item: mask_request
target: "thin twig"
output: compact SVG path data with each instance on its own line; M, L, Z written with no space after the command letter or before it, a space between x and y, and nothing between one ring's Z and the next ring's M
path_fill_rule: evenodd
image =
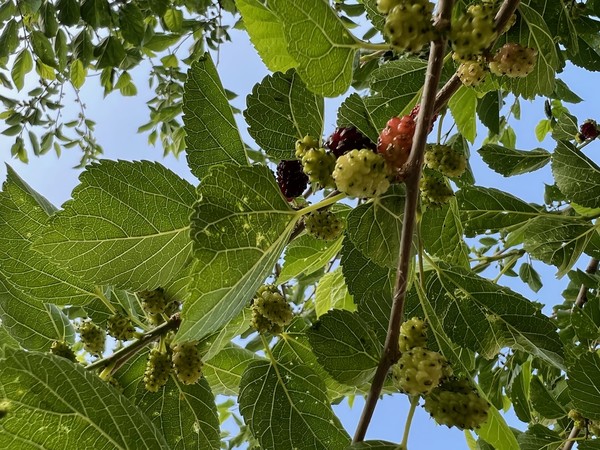
M180 314L174 314L168 321L160 325L148 332L144 334L137 340L128 346L124 347L106 358L101 359L85 367L88 370L93 370L103 368L114 362L115 364L115 370L121 365L128 360L144 347L153 341L166 334L167 332L178 329L181 322Z
M571 450L581 430L578 426L574 426L571 431L567 440L561 450Z
M587 288L583 283L581 286L575 302L575 307L581 308L587 301ZM593 274L597 272L599 264L599 260L595 258L592 258L589 263L585 271L585 272L589 274Z
M409 159L407 163L406 196L397 271L392 308L388 330L382 356L373 379L362 414L355 433L354 442L363 441L389 369L400 357L398 343L400 327L404 311L404 303L407 285L416 215L419 199L419 184L423 162L424 152L430 123L433 116L434 103L443 65L446 43L444 30L440 30L440 38L432 42L425 82L413 143ZM451 15L453 0L440 0L438 4L438 14L436 18L436 27L448 26Z

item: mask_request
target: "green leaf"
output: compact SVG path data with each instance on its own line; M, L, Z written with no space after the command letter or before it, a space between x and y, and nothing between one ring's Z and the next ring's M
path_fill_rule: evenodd
M595 244L599 239L596 227L589 222L572 217L562 216L551 217L543 216L532 219L524 227L516 232L517 237L510 236L518 241L523 240L525 250L533 257L558 268L557 276L561 277L569 271L590 244Z
M19 37L18 33L19 25L14 19L10 19L4 26L1 34L0 35L0 58L4 58L12 55L19 45Z
M366 256L378 265L392 268L396 268L399 248L399 239L402 226L402 218L404 210L404 187L400 185L394 185L384 194L367 203L358 206L350 212L347 219L348 225L347 234L355 246Z
M30 33L30 40L32 48L34 53L45 65L56 68L57 66L56 57L53 49L49 39L40 31L35 30Z
M554 324L538 310L535 305L519 294L505 287L500 286L465 269L438 262L436 268L436 275L429 278L426 285L427 295L431 299L437 314L442 317L445 331L454 342L488 357L494 356L504 347L509 347L527 352L544 360L555 367L563 368L563 349Z
M576 117L566 112L561 112L557 117L552 129L552 138L556 140L560 145L561 141L569 141L573 139L579 132L579 128Z
M111 12L108 0L82 0L80 10L81 18L94 29L102 27L109 27L111 24Z
M161 52L165 51L174 45L183 37L179 34L175 34L155 33L148 41L144 42L143 47L154 52ZM198 60L202 60L201 56Z
M371 141L376 142L379 135L379 129L367 107L363 98L357 94L353 93L345 99L338 110L337 127L354 126L364 135L368 137Z
M139 8L135 3L127 2L119 9L119 24L123 38L128 42L138 47L142 42L144 35L145 28L144 23L144 16Z
M153 424L163 435L170 449L183 448L209 449L216 450L220 449L220 433L215 398L206 379L202 378L196 383L189 385L183 385L175 376L171 376L171 380L157 393L149 392L143 387L143 383L138 383L135 401L137 405L147 417L151 418Z
M582 206L593 208L600 208L600 167L580 151L575 148L571 143L563 141L559 141L553 155L552 166L552 171L558 187L563 194L570 200Z
M511 380L507 389L507 393L512 403L513 408L519 420L526 423L532 421L532 414L529 396L530 389L529 387L532 376L532 367L531 360L527 360L525 363L513 369L511 375Z
M531 398L532 405L535 410L544 417L548 419L558 419L567 415L568 409L563 406L555 395L547 390L547 388L543 385L538 376L533 376L530 384ZM566 388L564 380L561 381L562 385Z
M477 109L477 114L480 120L490 131L492 133L496 135L500 134L500 98L498 91L493 91L486 94L478 100Z
M283 197L272 173L267 166L240 167L231 164L223 166L214 166L202 182L198 191L200 200L194 205L191 234L196 262L192 273L193 278L188 287L189 295L182 312L183 322L176 337L176 341L199 339L217 330L235 317L254 295L257 289L272 271L286 244L299 217Z
M540 424L533 424L526 432L521 434L518 438L519 445L521 450L553 450L560 447L561 443L565 441L559 436L557 432L551 430Z
M270 156L276 159L295 159L295 142L308 134L320 140L323 130L324 103L323 98L310 92L296 72L290 70L286 73L277 73L267 76L259 83L255 85L251 93L246 99L247 108L244 112L244 117L249 126L248 132L262 150Z
M298 63L296 70L307 86L312 91L325 97L334 97L342 94L349 88L352 80L352 69L357 46L355 39L348 31L341 20L325 0L307 0L300 2L291 2L287 0L272 0L268 3L282 23L289 54Z
M337 269L324 275L320 279L315 292L315 311L318 318L325 314L330 310L335 309L340 310L344 310L352 312L356 310L356 306L352 298L347 289L341 268Z
M596 352L583 354L567 371L569 392L572 403L574 408L585 413L586 418L593 420L600 420L600 356Z
M249 330L251 322L251 311L248 304L248 307L243 309L239 315L237 316L226 325L222 327L219 331L215 332L200 340L199 345L199 349L203 360L208 361L214 357L224 348L228 346L231 340Z
M581 339L588 339L595 340L600 334L600 299L596 297L587 300L583 307L579 307L573 308L571 316L571 323L577 335Z
M287 51L286 39L283 27L277 16L269 7L258 0L236 0L235 3L242 16L245 27L253 44L262 60L269 70L273 72L284 72L296 66L297 64Z
M70 70L70 78L71 82L76 89L78 89L82 87L86 79L87 71L84 66L81 60L77 59L71 63Z
M77 24L80 18L80 2L77 0L58 0L56 4L56 8L58 12L58 18L61 23L67 26L72 26Z
M494 449L511 450L520 450L520 448L516 438L512 430L508 425L503 417L496 408L491 407L488 412L488 419L476 431L477 435L493 446Z
M67 448L124 449L142 448L151 449L164 449L169 448L164 438L145 415L133 404L95 374L85 370L82 366L53 355L7 349L0 365L0 391L10 404L10 412L2 421L0 432L0 447L14 448L15 443L26 443L28 448L40 448L61 450ZM49 433L38 432L41 430L53 430Z
M237 396L241 380L242 375L250 363L261 358L251 351L233 344L229 344L209 360L204 362L202 372L211 387L214 394L219 395Z
M506 177L532 172L545 166L551 160L551 154L542 148L537 148L527 151L513 149L494 144L486 144L478 152L491 169L500 174Z
M284 365L276 363L272 364L265 361L258 361L251 364L242 377L239 399L239 409L246 423L263 448L276 448L280 450L344 450L350 443L350 439L332 410L326 395L326 390L321 378L305 365L290 363Z
M8 166L8 176L0 196L0 256L2 260L1 270L12 285L29 297L31 303L44 302L62 305L67 304L81 304L90 301L95 295L93 285L86 284L66 271L58 267L44 255L34 251L31 247L32 243L44 230L49 218L56 210L52 205L29 186Z
M543 141L548 134L552 131L552 121L548 119L543 119L536 125L535 129L535 133L536 137L539 142Z
M477 101L477 95L474 90L466 86L461 86L458 90L452 97L448 103L449 108L457 126L459 133L472 144L475 140L477 129L476 119Z
M67 41L67 35L64 29L59 29L55 39L54 48L58 64L57 68L60 72L64 71L67 65L68 52L69 48L68 49L69 44Z
M354 443L346 450L399 450L398 444L393 443L386 441L379 440L375 440L371 441L367 440L368 441L357 442L359 443Z
M343 237L330 241L318 239L310 235L306 234L292 241L286 250L283 267L277 279L277 285L282 284L303 274L308 275L323 267L329 263L341 249Z
M45 254L58 264L85 280L98 284L108 284L132 290L148 289L167 284L189 261L191 245L189 238L189 216L195 197L194 187L158 163L115 161L104 160L90 165L80 178L81 183L73 192L73 199L63 205L64 209L53 216L46 232L34 244L35 249Z
M427 252L447 262L469 268L469 250L463 239L463 229L460 214L456 200L452 199L450 203L439 208L431 208L426 210L422 217L420 231L424 246Z
M0 317L3 328L7 330L12 338L25 348L31 350L48 351L54 340L62 340L72 342L75 334L72 326L68 319L59 308L51 304L42 304L38 302L31 302L30 299L7 282L5 274L0 270Z
M493 233L503 229L519 226L540 214L542 208L533 206L510 194L493 188L473 187L462 188L456 195L467 236L473 236L488 231Z
M359 314L342 310L332 310L320 317L307 333L311 346L319 362L334 379L346 385L359 386L370 381L375 372L380 359L381 347L375 335L366 322L362 320Z
M167 10L163 16L163 20L165 25L168 30L176 33L181 31L183 26L183 13L181 10L174 8Z
M187 160L193 174L200 178L206 175L210 166L224 162L234 162L242 166L247 165L247 154L234 119L232 110L213 62L209 54L205 53L197 62L193 63L188 72L188 77L184 86L183 107L187 149Z
M525 77L507 80L507 84L515 95L519 95L526 99L532 99L537 95L551 96L555 87L555 72L559 65L559 58L554 38L545 21L538 11L527 4L519 3L519 11L521 19L520 26L514 27L509 33L510 37L514 37L521 45L534 48L538 51L537 60L532 73Z
M97 48L95 49L94 54L97 58L96 68L100 69L118 67L127 55L122 43L119 39L114 36L108 36L100 42Z
M11 76L16 88L20 91L23 88L25 76L33 69L33 60L31 54L27 48L23 48L19 53L16 58L13 66L11 70Z
M523 263L520 267L519 271L519 275L520 279L530 287L534 292L538 292L543 286L543 284L539 274L533 267L530 263Z

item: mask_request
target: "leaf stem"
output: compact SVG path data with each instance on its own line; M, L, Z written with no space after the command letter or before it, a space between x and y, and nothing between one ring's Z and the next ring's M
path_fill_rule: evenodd
M106 297L104 293L100 287L99 286L95 286L95 291L96 295L112 314L116 314L117 312L116 308L114 307Z
M103 369L109 365L114 364L114 370L117 370L120 366L126 362L148 344L153 341L164 335L168 332L173 330L177 330L181 322L180 316L178 313L170 317L168 321L156 327L150 331L144 334L137 340L128 346L124 347L107 357L99 360L85 367L88 370Z
M438 12L435 25L441 31L440 38L432 42L419 113L412 147L407 165L406 188L406 196L398 262L392 307L383 353L372 382L363 411L354 436L354 442L362 442L365 436L390 367L396 362L400 355L398 343L401 322L404 315L404 303L408 281L413 237L419 200L419 186L429 125L433 116L436 99L436 92L441 76L446 46L444 28L449 28L453 1L451 0L439 0L438 5Z
M304 215L309 213L326 207L346 198L346 194L337 192L339 191L334 191L333 195L330 195L321 201L314 204L308 206L297 211L297 215Z
M357 47L368 50L380 51L384 51L391 50L391 46L387 43L372 43L360 40L361 39L356 39L357 45Z
M415 411L418 405L419 401L419 396L410 396L410 408L406 419L403 437L400 447L403 450L408 450L408 439L411 426Z

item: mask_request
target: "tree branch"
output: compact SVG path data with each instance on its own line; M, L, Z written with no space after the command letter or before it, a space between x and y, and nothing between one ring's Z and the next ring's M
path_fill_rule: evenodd
M441 76L446 45L444 29L439 28L449 27L453 0L439 0L438 5L438 12L435 25L440 32L440 38L432 42L425 82L413 143L409 159L407 163L406 196L399 254L393 301L388 330L382 356L373 379L362 414L355 433L354 442L363 441L389 369L400 358L398 343L400 327L404 312L404 303L408 279L414 230L419 199L419 186L426 142L430 124L433 116L437 89Z
M122 348L108 357L99 360L85 367L86 370L90 370L101 369L115 362L115 369L117 368L128 360L144 347L161 336L172 330L177 330L181 322L180 315L177 313L170 317L168 321L156 327L143 335L137 340L128 346Z
M582 284L578 293L575 303L575 307L581 308L587 301L587 293L588 291L586 285ZM592 258L589 263L585 271L585 272L589 274L593 274L597 272L599 264L599 260L595 258Z
M562 448L562 450L571 450L581 430L578 426L574 426L571 431L567 440Z

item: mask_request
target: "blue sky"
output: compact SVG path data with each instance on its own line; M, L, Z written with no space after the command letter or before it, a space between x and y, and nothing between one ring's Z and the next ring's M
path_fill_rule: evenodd
M97 137L105 151L104 158L133 160L146 159L159 161L190 181L196 183L186 164L184 154L178 159L171 156L164 158L162 148L148 146L146 134L136 134L136 128L147 121L148 113L145 103L153 94L146 89L147 83L139 72L132 74L140 92L136 97L124 98L117 94L113 94L104 99L97 79L89 79L81 92L90 116L97 123ZM68 199L71 191L76 185L80 171L72 168L78 164L80 156L78 149L65 149L60 159L50 152L41 158L31 157L28 166L10 158L11 139L0 136L4 150L2 156L29 184L58 206ZM240 95L233 104L243 110L246 95L250 93L252 86L268 73L243 32L231 30L233 43L222 45L218 59L224 86ZM475 150L479 147L475 144L472 148L472 163L479 185L503 189L532 202L543 203L543 183L553 183L549 166L532 175L518 176L507 179L491 171L481 160ZM411 433L410 450L423 450L443 448L458 450L468 449L462 431L434 425L424 410L418 408ZM401 440L408 403L406 396L399 395L385 398L379 403L367 439L386 439L397 442ZM598 109L600 94L595 84L597 77L570 66L561 76L585 101L578 105L567 105L581 121L589 117L600 117ZM533 130L538 121L544 118L543 101L521 102L523 121L513 123L518 138L517 149L530 149L540 146L550 151L554 148L552 141L537 142ZM552 269L534 261L534 266L542 275L546 286L536 295L522 285L505 278L501 280L530 298L546 304L561 302L560 294L568 279L556 280ZM335 408L347 430L353 434L363 403L362 399L356 399L352 408L345 402ZM328 134L335 128L336 112L340 101L327 101L324 133ZM598 144L594 143L585 150L592 157L598 150ZM249 141L242 118L237 116L244 137ZM0 168L0 180L5 178L6 170L3 164ZM73 107L67 100L67 110ZM485 136L483 131L477 142ZM522 429L523 425L512 423ZM6 94L0 87L0 94ZM31 83L36 83L32 76Z

